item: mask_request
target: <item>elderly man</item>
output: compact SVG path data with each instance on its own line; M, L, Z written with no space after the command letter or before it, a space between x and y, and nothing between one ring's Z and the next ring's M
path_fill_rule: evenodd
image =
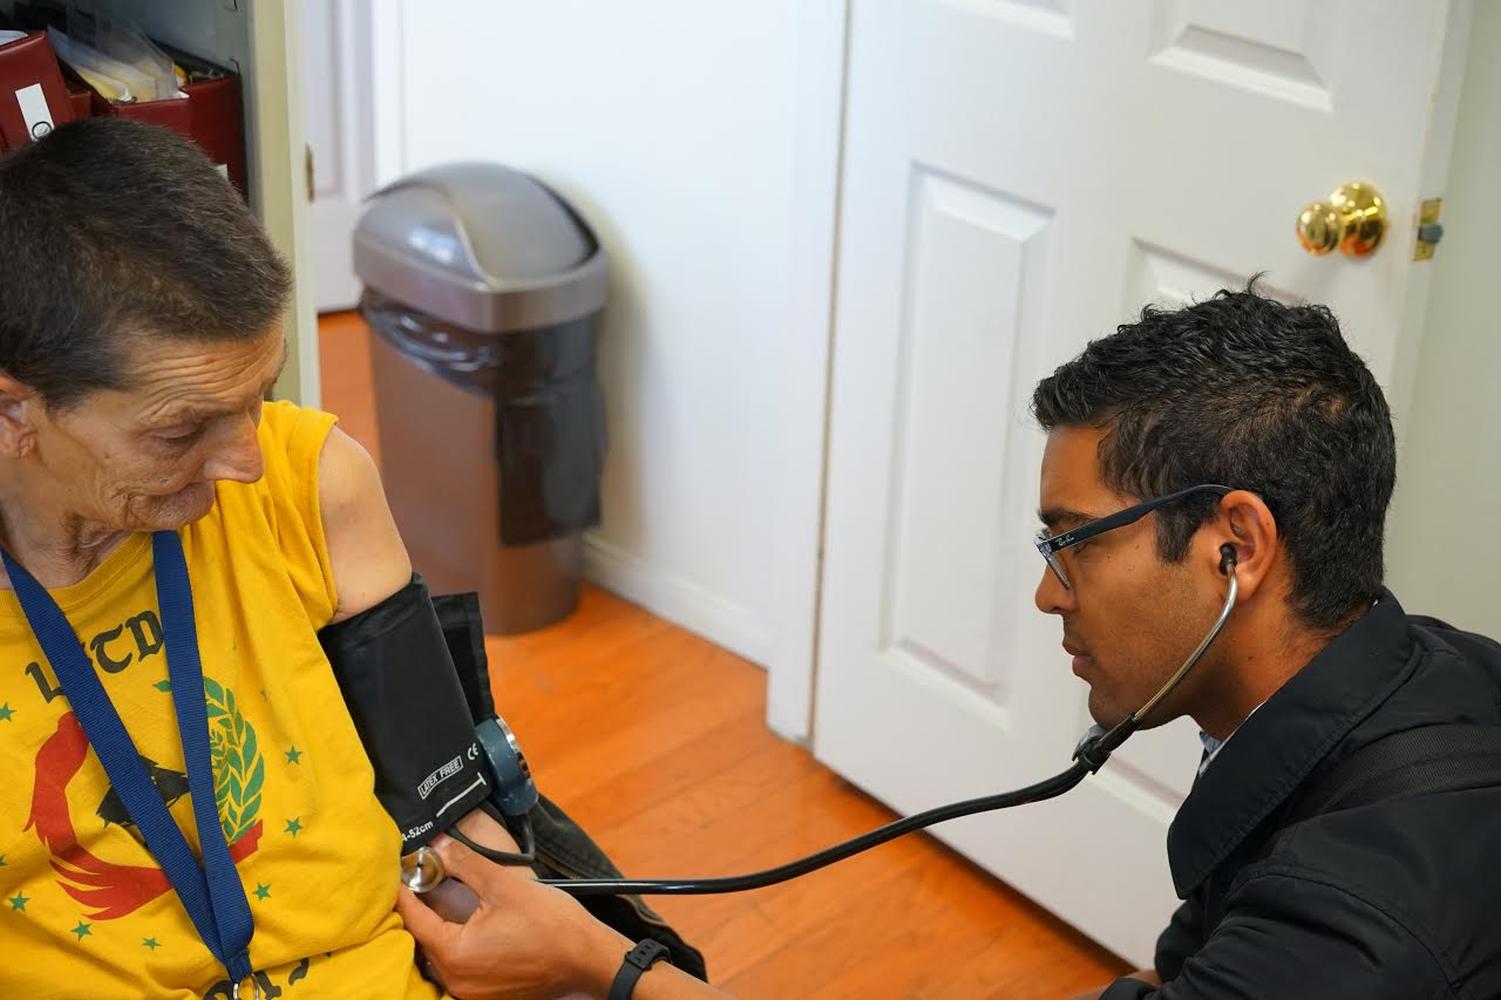
M0 162L0 537L6 572L0 612L0 932L0 994L9 997L225 996L278 989L286 995L415 998L439 995L415 967L413 941L394 910L399 834L372 792L372 770L318 640L319 629L365 611L407 585L412 571L369 457L323 413L263 401L285 362L281 322L290 276L243 203L196 147L162 129L94 118L66 126ZM145 805L105 773L105 754L139 765L167 812L148 823ZM167 870L173 844L205 881L185 887ZM509 844L501 830L476 813L464 829ZM88 721L114 716L122 742ZM182 671L201 658L201 678Z

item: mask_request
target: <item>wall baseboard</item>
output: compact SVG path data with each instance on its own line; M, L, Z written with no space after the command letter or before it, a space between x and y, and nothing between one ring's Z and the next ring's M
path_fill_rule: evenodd
M699 635L760 667L766 667L770 659L772 643L769 631L747 607L727 600L695 583L651 565L644 560L592 534L586 534L584 541L584 571L587 579L660 617Z

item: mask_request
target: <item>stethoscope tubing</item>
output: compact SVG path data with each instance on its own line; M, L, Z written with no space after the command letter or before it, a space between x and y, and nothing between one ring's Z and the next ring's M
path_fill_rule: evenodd
M1090 733L1075 751L1075 763L1063 771L1025 788L941 806L895 821L818 853L769 869L736 876L700 879L541 879L542 883L579 897L619 895L697 895L730 893L762 888L805 875L909 833L952 819L1052 799L1069 791L1102 766L1108 758L1141 724L1144 719L1178 686L1216 640L1226 624L1238 597L1235 551L1230 546L1224 546L1221 567L1229 581L1227 597L1214 624L1181 666L1142 707L1108 731Z

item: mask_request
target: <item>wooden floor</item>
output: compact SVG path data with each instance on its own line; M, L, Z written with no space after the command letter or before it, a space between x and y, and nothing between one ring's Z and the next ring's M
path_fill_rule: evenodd
M766 677L762 670L601 590L589 588L576 615L558 626L521 637L488 640L498 706L525 747L541 788L573 814L628 874L637 877L732 874L770 867L881 825L894 815L813 760L808 752L773 735L764 725ZM1125 964L933 840L918 833L783 886L730 896L653 899L654 905L706 954L713 981L743 1000L813 998L917 1000L1058 997L1101 984L1126 971ZM324 317L321 333L325 407L340 415L343 427L378 455L366 330L356 317Z

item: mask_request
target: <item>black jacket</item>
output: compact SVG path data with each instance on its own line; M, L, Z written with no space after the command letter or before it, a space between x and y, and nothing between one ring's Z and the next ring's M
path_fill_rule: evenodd
M1501 999L1501 786L1392 798L1319 815L1288 826L1300 793L1361 747L1395 732L1452 722L1501 726L1501 644L1428 619L1407 616L1388 592L1364 617L1317 655L1240 727L1196 783L1169 830L1168 855L1177 894L1185 901L1159 940L1155 964L1166 985L1156 991L1135 980L1120 980L1105 991L1101 1000L1219 998L1422 1000L1426 998Z

